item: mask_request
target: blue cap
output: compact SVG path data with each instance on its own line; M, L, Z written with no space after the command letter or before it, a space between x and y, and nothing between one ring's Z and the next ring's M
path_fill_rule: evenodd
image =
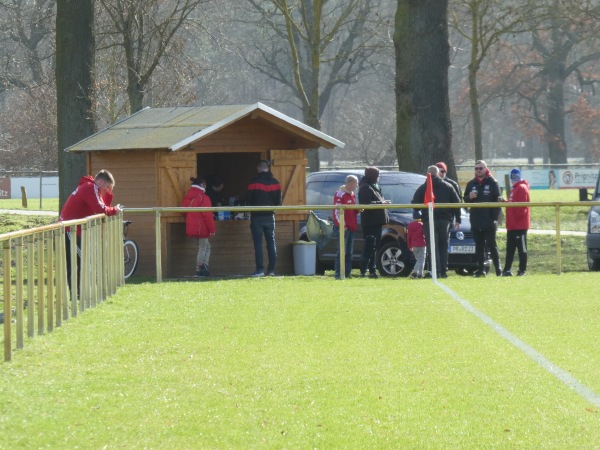
M522 175L520 170L516 168L514 169L512 169L510 173L510 178L512 182L517 182L522 180Z

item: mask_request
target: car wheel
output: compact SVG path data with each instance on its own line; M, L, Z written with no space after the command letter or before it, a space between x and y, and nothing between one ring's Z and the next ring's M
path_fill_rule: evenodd
M590 271L600 271L600 260L594 259L594 257L593 259L588 249L587 255L588 265L588 267Z
M376 264L379 271L383 276L396 277L403 276L407 276L413 268L407 262L408 254L402 250L398 244L394 242L385 244L379 248L376 254Z

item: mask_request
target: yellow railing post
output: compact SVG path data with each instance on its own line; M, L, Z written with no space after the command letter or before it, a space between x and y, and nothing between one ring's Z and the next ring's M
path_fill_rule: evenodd
M45 252L44 248L45 244L45 231L40 231L37 243L38 280L37 299L37 308L38 330L38 335L42 335L45 333L44 316L45 299L44 292L45 292L44 287L45 276L44 272Z
M88 224L86 223L81 225L81 245L80 268L81 279L80 300L80 311L83 312L88 307L89 297L89 281L90 277L88 271L89 267L88 262L89 243L88 242Z
M344 218L345 211L341 204L338 208L339 214L339 238L340 260L340 279L343 280L345 279L345 229L344 231L345 225L345 216Z
M24 319L23 314L24 310L23 297L23 238L20 237L15 240L15 269L16 274L15 281L15 300L16 330L16 343L17 349L22 349L24 344Z
M26 237L27 255L27 295L28 337L33 339L35 331L35 322L34 324L35 316L34 314L35 310L34 285L35 285L34 272L35 259L34 240L35 242L34 234Z
M118 233L117 235L119 244L121 245L117 245L118 250L117 257L117 266L120 270L117 272L118 286L122 286L125 284L124 271L124 248L123 243L125 238L123 234L123 217L122 212L119 216L119 221L118 226Z
M62 323L63 295L63 286L61 281L62 273L62 258L60 234L60 229L53 230L54 238L54 252L55 256L54 260L55 264L55 275L56 297L56 315L55 322L57 327L61 327Z
M560 226L560 206L558 203L555 205L556 217L556 238L557 266L557 274L560 275L562 271L562 256L561 249Z
M159 209L155 209L155 236L156 264L156 272L157 282L160 283L162 282L162 254L161 231L161 214Z
M80 293L80 288L79 271L80 263L78 263L77 246L77 226L72 226L69 231L70 235L69 241L70 241L69 247L70 259L70 283L69 290L70 288L71 310L72 308L71 315L74 317L78 315L78 302L81 302Z
M47 328L48 332L52 332L54 329L54 231L50 231L47 235L48 238L47 243L47 302L46 308L47 316Z
M4 308L4 361L11 361L12 343L12 326L11 319L12 313L11 270L11 238L4 240L3 247L3 274Z

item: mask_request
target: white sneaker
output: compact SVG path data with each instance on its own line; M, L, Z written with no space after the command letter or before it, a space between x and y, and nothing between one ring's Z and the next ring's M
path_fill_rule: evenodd
M265 275L263 270L258 270L256 271L249 276L252 277L261 277Z

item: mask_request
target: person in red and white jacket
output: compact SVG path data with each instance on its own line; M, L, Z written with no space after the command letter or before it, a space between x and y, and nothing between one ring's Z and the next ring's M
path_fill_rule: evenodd
M209 262L211 250L209 239L216 234L216 230L213 213L208 211L186 212L186 233L189 238L198 240L198 251L196 261L196 276L210 276L209 267ZM206 193L206 182L202 177L191 178L192 185L186 194L182 202L182 207L197 207L210 208L212 205L210 198Z
M123 209L121 204L114 207L111 205L113 198L113 190L115 183L113 175L107 170L101 170L93 177L89 175L81 178L77 187L68 198L61 211L59 218L60 221L64 221L80 219L97 214L105 214L110 217L117 214ZM71 261L70 252L71 232L70 227L66 227L66 255L67 277L69 288L71 285ZM80 259L81 237L81 227L77 226L76 232L77 252L77 265L79 274L81 263Z
M406 242L409 249L415 256L416 262L410 275L410 278L414 279L419 278L423 278L425 262L427 252L426 247L427 247L423 224L421 218L421 213L419 210L415 210L413 214L413 221L408 225L407 232L407 240Z
M354 209L346 209L344 212L345 246L345 277L348 278L351 276L354 234L358 227L358 215L359 211ZM336 192L334 196L334 205L352 205L356 204L356 197L354 192L358 184L358 178L353 175L348 175L345 180L345 184L340 187ZM338 244L338 249L335 261L335 278L340 280L340 250ZM334 220L334 227L339 237L340 209L335 209L333 218Z
M504 269L502 276L512 276L511 268L514 259L515 249L518 250L519 260L519 270L516 276L522 276L526 274L528 256L527 251L527 232L530 227L530 207L507 207L506 212L507 244L506 247L506 259ZM514 168L509 175L513 184L508 201L508 202L523 203L530 202L529 185L527 181L522 178L521 170Z

